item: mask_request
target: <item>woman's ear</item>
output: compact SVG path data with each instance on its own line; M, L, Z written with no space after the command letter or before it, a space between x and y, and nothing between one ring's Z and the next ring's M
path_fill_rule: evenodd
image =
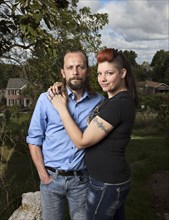
M121 71L121 78L124 79L126 77L127 71L124 67Z

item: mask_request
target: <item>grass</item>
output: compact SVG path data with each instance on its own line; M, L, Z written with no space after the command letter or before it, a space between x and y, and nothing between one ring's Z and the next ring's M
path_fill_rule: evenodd
M142 129L134 130L131 141L127 148L127 158L131 166L133 177L133 181L131 193L129 195L126 206L126 212L127 220L156 220L156 216L155 211L152 206L152 198L150 193L147 188L147 184L148 180L152 174L161 171L165 170L169 170L169 147L165 138L165 135L154 128L150 129ZM32 163L29 153L23 150L23 146L16 146L14 151L11 155L10 159L7 164L7 168L5 172L5 178L0 183L0 198L1 196L0 205L1 209L0 214L0 219L4 220L8 219L15 209L16 209L20 206L22 193L26 192L39 190L39 180L33 164ZM9 157L10 150L7 146L3 154L4 156L4 163ZM25 115L19 119L19 123L22 123L25 119ZM1 163L0 168L3 167ZM68 220L69 217L65 218Z
M32 113L28 113L30 112L26 113L20 113L18 119L16 117L12 116L11 115L10 122L11 123L16 123L20 124L25 121L30 120Z
M133 177L133 181L131 193L129 195L126 206L126 210L127 220L156 220L157 218L155 211L152 206L152 197L147 187L148 180L152 174L160 171L169 170L169 146L167 146L167 142L165 136L157 134L152 136L146 132L143 136L143 130L140 137L138 134L138 131L135 131L133 135L132 139L127 149L127 157L129 162L131 166ZM153 131L154 133L154 128Z

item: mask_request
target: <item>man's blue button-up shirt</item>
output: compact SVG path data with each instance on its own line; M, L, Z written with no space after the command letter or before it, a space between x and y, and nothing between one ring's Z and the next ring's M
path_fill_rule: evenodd
M42 146L42 152L44 159L44 165L67 171L68 170L80 170L85 168L84 159L84 150L78 150L70 139L65 130L61 119L58 112L51 103L47 97L47 92L41 94L37 101L33 115L30 124L26 141L30 144L36 145L38 147ZM67 89L69 98L68 103L68 108L71 115L80 129L83 131L87 128L87 117L92 110L103 100L103 97L98 94L94 95L91 95L86 91L80 101L76 102L74 95L69 89Z

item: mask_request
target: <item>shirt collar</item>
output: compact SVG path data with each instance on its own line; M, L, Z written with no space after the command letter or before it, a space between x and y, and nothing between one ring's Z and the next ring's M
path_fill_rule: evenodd
M81 100L88 97L90 98L91 96L89 92L88 91L84 91L83 95L81 99ZM74 98L74 95L72 91L67 87L66 86L68 96L70 97L70 96Z

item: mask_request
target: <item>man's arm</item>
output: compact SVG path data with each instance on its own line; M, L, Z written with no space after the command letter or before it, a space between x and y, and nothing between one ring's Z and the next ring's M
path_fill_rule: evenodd
M52 181L52 177L48 174L44 165L43 158L42 154L41 147L35 145L29 144L28 144L31 156L36 168L39 175L39 177L41 181L43 184L47 184L51 182Z

